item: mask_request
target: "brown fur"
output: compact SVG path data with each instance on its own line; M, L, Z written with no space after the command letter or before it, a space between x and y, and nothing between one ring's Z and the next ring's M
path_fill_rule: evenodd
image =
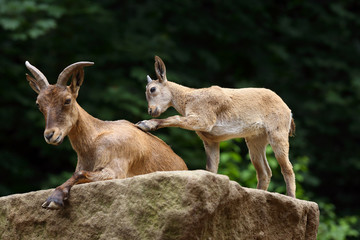
M44 114L46 124L44 134L45 140L50 144L57 145L61 144L66 135L68 136L73 148L77 153L78 157L78 161L74 175L67 181L56 189L52 195L44 202L43 207L50 209L56 209L64 205L63 201L67 199L71 188L75 184L103 180L125 178L157 171L186 170L187 168L182 159L174 153L170 147L161 140L151 134L142 131L133 124L125 120L113 121L102 121L93 117L80 107L76 101L78 91L83 79L83 69L81 67L74 70L71 86L40 84L37 83L42 79L34 79L29 76L27 77L32 88L38 92L37 103L41 112ZM34 71L29 63L27 67Z
M257 172L258 189L267 190L272 173L266 158L265 152L266 146L270 143L281 168L287 187L287 192L289 196L295 197L295 176L288 155L289 147L288 136L295 133L295 124L290 110L280 97L270 90L262 88L254 88L232 89L215 86L207 88L195 89L186 87L167 80L165 65L161 59L155 56L155 70L158 80L152 80L148 75L148 83L146 89L146 95L148 103L148 111L153 117L157 117L169 107L173 107L181 114L164 119L157 119L145 120L138 123L138 127L146 131L150 131L165 127L178 127L195 131L203 141L207 157L207 170L216 173L218 169L219 159L219 142L234 138L245 138L252 162Z

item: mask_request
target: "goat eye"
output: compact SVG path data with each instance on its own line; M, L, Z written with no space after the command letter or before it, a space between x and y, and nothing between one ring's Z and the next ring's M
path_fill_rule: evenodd
M150 90L150 94L151 93L155 92L156 88L154 87L153 86Z
M64 105L69 105L71 103L71 99L66 99L64 103Z

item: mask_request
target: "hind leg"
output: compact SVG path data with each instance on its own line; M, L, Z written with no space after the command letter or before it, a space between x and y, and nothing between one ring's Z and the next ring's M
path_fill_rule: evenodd
M271 179L272 173L267 160L266 157L266 147L268 143L267 136L263 135L260 136L245 138L247 146L249 150L249 154L252 162L256 170L257 174L257 181L258 179L257 187L258 189L267 190Z
M271 145L275 155L275 157L280 165L282 174L286 183L287 195L295 198L296 185L295 180L295 176L292 165L290 161L288 156L289 152L288 132L276 132L269 136L270 141L270 145Z

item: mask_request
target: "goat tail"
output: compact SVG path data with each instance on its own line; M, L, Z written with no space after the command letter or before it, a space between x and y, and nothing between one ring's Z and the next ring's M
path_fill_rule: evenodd
M296 126L293 118L291 118L290 127L289 132L289 136L294 137L295 135Z

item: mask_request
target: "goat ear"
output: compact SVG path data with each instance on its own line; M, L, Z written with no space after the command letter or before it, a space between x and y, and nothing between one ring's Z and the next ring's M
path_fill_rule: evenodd
M167 81L166 72L166 68L164 63L159 56L155 56L155 71L158 79L160 83L165 83Z
M82 67L74 71L72 75L72 79L71 83L70 88L73 94L77 97L79 89L83 82L84 78L84 70Z
M40 93L40 88L37 84L37 81L29 75L27 74L26 73L26 78L28 81L31 88L38 94Z

